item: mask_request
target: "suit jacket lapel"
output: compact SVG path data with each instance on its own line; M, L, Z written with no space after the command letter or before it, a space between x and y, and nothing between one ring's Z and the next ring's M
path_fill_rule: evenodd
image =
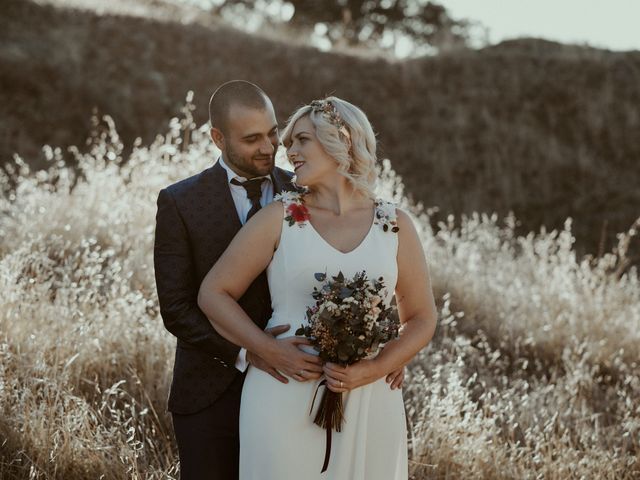
M242 224L237 212L231 193L229 186L227 174L225 170L218 161L214 165L212 168L212 175L215 183L214 188L221 192L223 201L221 207L225 211L230 212L229 217L232 219L233 225L231 225L234 235L240 230Z
M273 183L274 189L274 195L280 193L284 191L295 191L296 187L292 183L289 177L285 174L277 167L275 167L271 174L271 178Z
M283 183L280 179L277 170L274 168L270 175L271 177L274 189L274 195L281 193L281 192L283 188Z

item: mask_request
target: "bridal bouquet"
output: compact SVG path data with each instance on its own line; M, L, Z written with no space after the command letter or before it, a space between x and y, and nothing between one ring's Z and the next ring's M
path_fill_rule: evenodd
M328 280L326 273L315 273L316 281L325 282L319 287L314 287L312 294L315 304L307 308L308 325L303 325L296 331L296 335L302 335L310 339L324 361L340 364L346 366L368 357L374 356L385 343L397 337L400 325L396 308L384 304L383 298L387 295L383 277L371 280L363 270L351 278L345 278L342 272ZM327 430L327 449L322 473L327 469L330 451L331 433L333 429L340 432L344 418L343 411L342 395L325 388L314 423ZM320 385L326 384L325 379Z

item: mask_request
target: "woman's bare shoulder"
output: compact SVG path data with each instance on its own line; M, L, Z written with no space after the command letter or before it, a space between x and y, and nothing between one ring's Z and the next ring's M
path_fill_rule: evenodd
M422 246L419 234L414 221L410 214L401 208L396 208L397 216L396 220L398 228L398 238L401 252L403 250L408 250L411 254L415 254L417 250L421 250Z
M405 227L406 229L410 229L415 231L415 226L413 221L410 215L404 210L399 207L396 207L396 216L398 225L400 228Z

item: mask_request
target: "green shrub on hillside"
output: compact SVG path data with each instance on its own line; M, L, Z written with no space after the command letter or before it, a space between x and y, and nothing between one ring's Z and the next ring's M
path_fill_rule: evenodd
M177 115L186 91L194 90L198 124L206 121L208 97L216 86L229 79L243 78L257 82L273 98L279 118L283 122L296 106L332 92L364 108L379 134L383 156L393 159L395 169L405 177L410 196L445 213L497 212L502 216L513 210L522 224L521 233L544 226L561 229L566 217L573 217L578 252L597 252L602 238L606 251L616 243L615 233L627 228L640 213L640 168L640 52L616 53L525 39L481 50L399 62L320 52L292 40L287 43L247 35L192 16L193 21L154 16L144 18L44 6L29 0L5 0L0 18L0 155L4 164L16 151L36 165L41 145L81 145L91 129L88 120L93 107L115 118L127 150L137 136L150 143L169 117Z

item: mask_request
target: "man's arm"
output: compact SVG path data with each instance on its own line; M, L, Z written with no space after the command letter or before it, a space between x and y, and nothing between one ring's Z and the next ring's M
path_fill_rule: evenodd
M168 331L181 340L210 353L229 366L234 366L240 348L219 335L197 304L197 296L200 285L196 283L193 261L187 230L170 193L165 189L158 195L154 252L154 264L157 290L163 322Z

